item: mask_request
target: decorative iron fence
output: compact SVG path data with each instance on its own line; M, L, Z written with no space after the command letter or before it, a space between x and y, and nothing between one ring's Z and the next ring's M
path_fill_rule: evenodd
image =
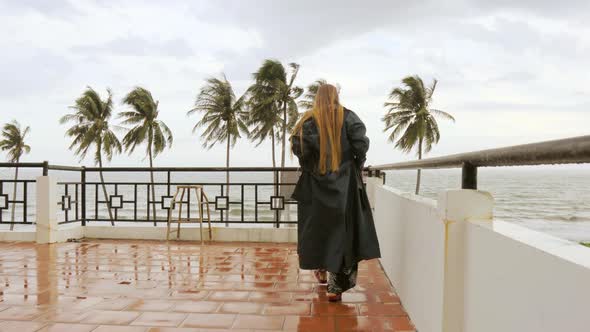
M0 223L5 224L32 224L33 222L30 217L30 206L28 197L32 187L34 186L35 180L14 180L0 179ZM12 215L19 217L15 219L11 217ZM16 187L16 196L14 193L14 187ZM12 188L7 190L7 187Z
M172 201L178 185L201 185L210 202L211 223L236 224L272 224L278 227L282 224L293 224L297 222L296 211L296 202L289 198L296 181L298 168L243 167L221 168L193 167L167 168L120 167L90 168L52 165L45 163L24 163L18 164L0 163L0 170L5 170L0 175L0 219L0 224L34 224L35 192L35 181L31 176L46 175L59 172L57 187L58 218L60 224L77 223L84 225L91 222L125 222L157 224L166 222L173 210ZM4 183L14 183L14 180L6 179L11 175L6 171L17 167L36 170L28 174L29 178L15 181L19 186L17 197L5 192L13 188ZM195 199L189 192L179 204L184 204L183 218L193 218L198 211L195 207ZM14 205L18 211L15 220L7 221L8 211ZM149 178L151 173L156 179L152 182ZM100 180L100 173L105 177L105 181ZM226 175L230 176L231 181L226 180Z
M48 163L21 163L17 164L11 163L0 163L0 225L29 225L35 223L35 196L36 182L33 176L43 175ZM13 174L8 170L18 168L21 172L18 179L15 179ZM33 170L33 174L22 174L23 170Z

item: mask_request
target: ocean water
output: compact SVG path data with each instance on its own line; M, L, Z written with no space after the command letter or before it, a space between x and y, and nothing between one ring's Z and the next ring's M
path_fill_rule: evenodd
M490 191L495 200L494 218L516 223L561 237L576 241L590 241L590 165L586 166L479 168L478 185L480 190ZM254 221L254 196L257 189L258 200L269 202L274 192L271 173L231 173L231 182L247 183L264 182L270 185L246 185L243 191L245 221ZM440 191L460 188L460 169L448 170L423 170L420 195L435 199ZM204 188L211 201L222 192L220 184L225 183L225 172L213 173L172 173L171 182L182 183L194 182L201 183L212 183ZM386 184L402 191L413 192L416 179L416 171L387 171ZM149 182L149 173L105 173L105 180L115 182ZM146 187L140 185L137 195L139 216L144 218L147 213ZM275 216L269 205L259 205L258 220L273 221ZM79 181L79 174L72 172L51 172L61 181ZM134 195L134 187L130 185L118 185L118 193L126 199L132 199ZM126 203L119 211L119 218L126 219L133 219L133 204ZM230 219L236 221L240 220L243 206L236 204L231 206L229 213ZM240 186L232 186L230 193L230 201L242 201L242 194ZM28 211L29 219L34 221L34 186L28 192L30 205ZM0 180L13 179L13 169L0 169ZM34 179L40 170L23 170L21 178ZM167 186L157 186L156 197L167 194ZM12 194L12 188L10 183L3 183L2 192ZM166 182L166 174L156 172L156 182ZM87 202L94 202L94 190L88 190ZM99 208L99 218L108 218L105 208ZM2 215L3 221L10 218L10 210L3 210ZM89 174L87 182L98 182L98 176ZM94 215L94 204L89 203L87 214ZM158 218L162 219L166 217L164 211L158 211ZM213 218L218 220L220 216L218 212L213 211ZM59 195L65 194L63 186L59 186ZM114 194L114 187L109 186L109 194ZM99 199L103 199L101 188L99 187ZM64 214L60 210L59 217L63 220ZM22 188L17 195L22 199ZM223 218L227 219L227 212Z
M511 168L480 168L478 172L478 189L490 192L495 197L495 217L507 221L536 220L578 222L590 222L590 169L536 169L527 167L527 169ZM435 199L440 191L447 189L459 189L461 184L461 171L454 170L423 170L422 175L420 195ZM404 191L413 192L415 188L416 178L416 171L387 171L386 184Z
M576 241L590 241L590 165L584 166L518 167L482 168L478 169L478 189L490 192L495 199L494 217L498 219L519 224L564 238ZM459 189L461 182L461 172L458 168L447 170L423 170L421 184L420 195L434 199L445 189ZM414 192L416 180L416 171L388 171L386 177L386 184L406 192Z

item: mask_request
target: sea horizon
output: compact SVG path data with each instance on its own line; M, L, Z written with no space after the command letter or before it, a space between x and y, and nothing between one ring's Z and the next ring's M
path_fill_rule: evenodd
M480 168L478 176L478 189L490 192L495 200L494 219L516 223L532 229L577 242L590 242L590 165L555 165L546 167L533 166ZM422 170L420 195L429 199L436 199L441 191L460 188L461 170L457 169ZM415 188L416 170L406 171L386 171L386 184L402 192L414 193ZM171 182L225 183L225 172L191 172L187 173L172 173ZM126 181L149 182L149 172L131 172L121 173L105 172L105 180L115 182ZM268 173L235 172L230 174L232 182L272 182L272 175ZM50 171L60 181L79 181L79 174L75 172ZM253 213L253 189L245 189L245 214ZM40 174L40 170L22 169L20 179L33 179ZM269 200L273 189L260 186L259 200ZM2 168L0 172L0 179L12 179L13 169ZM261 208L259 217L273 220L272 212ZM166 173L156 172L156 182L166 182ZM217 189L206 188L209 196L220 195ZM97 174L89 175L87 181L99 182ZM230 210L230 216L237 216L242 212L237 208ZM231 196L239 199L240 190L232 189ZM129 188L121 187L121 194L130 195ZM4 191L11 193L11 184L5 184ZM161 186L157 191L157 196L165 194ZM9 217L9 210L4 210L3 220ZM144 200L140 199L140 208L146 207ZM120 212L130 214L129 206ZM29 213L32 217L34 209L29 208Z

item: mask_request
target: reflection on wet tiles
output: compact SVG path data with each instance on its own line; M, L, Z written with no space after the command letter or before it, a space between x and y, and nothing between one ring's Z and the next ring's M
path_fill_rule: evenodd
M95 325L73 324L54 323L56 324L51 324L42 328L36 332L90 332L96 329L98 327Z
M94 240L77 243L38 245L30 243L0 243L0 331L38 331L157 332L234 331L319 331L326 332L342 330L413 331L412 326L395 292L376 261L362 262L359 267L358 286L343 296L343 303L327 303L325 286L317 284L311 272L299 270L296 247L291 244L229 243L212 243L203 246L188 242Z
M156 312L146 312L141 314L136 320L131 323L131 325L154 326L162 326L175 327L179 325L185 320L188 314L180 313Z
M0 312L0 320L23 320L25 321L32 320L42 315L46 310L35 307L21 306L15 306L10 308L9 308Z
M0 323L0 332L12 332L16 331L21 332L32 332L38 330L46 324L39 322L23 321L5 321Z

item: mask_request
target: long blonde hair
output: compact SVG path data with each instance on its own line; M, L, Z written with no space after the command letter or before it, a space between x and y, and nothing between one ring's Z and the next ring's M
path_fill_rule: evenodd
M303 149L303 134L302 129L304 122L311 118L315 121L319 134L319 145L320 147L318 168L321 175L327 173L327 156L330 151L331 158L329 166L331 172L338 172L340 165L342 152L341 149L341 131L344 119L344 113L343 108L339 101L338 90L335 86L328 84L323 84L318 89L312 109L304 114L295 126L293 131L293 135L298 135L301 141L301 149Z

